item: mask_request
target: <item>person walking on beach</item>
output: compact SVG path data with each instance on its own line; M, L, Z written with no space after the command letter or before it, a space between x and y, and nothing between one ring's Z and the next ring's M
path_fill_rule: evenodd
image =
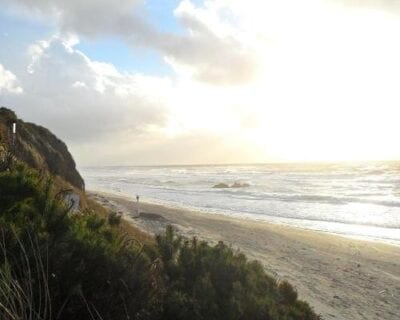
M137 216L139 216L139 195L136 195L137 204L136 209Z

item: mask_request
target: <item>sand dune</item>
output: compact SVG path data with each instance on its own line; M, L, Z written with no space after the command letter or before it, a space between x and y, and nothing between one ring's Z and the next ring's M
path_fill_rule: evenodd
M194 236L213 242L222 240L243 251L249 258L259 260L269 272L280 278L285 278L295 285L301 298L308 301L318 313L322 314L324 319L356 320L363 319L396 320L400 319L400 247L365 241L349 239L333 235L273 224L193 211L166 207L142 202L140 208L141 215L137 216L135 202L129 199L114 195L95 192L90 194L93 198L113 210L122 212L125 218L149 233L161 233L167 224L172 224L184 235L190 237Z

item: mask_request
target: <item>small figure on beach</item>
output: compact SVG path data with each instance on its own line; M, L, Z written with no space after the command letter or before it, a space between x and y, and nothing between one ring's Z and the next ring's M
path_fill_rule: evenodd
M137 202L136 211L138 217L139 215L139 196L137 193L136 198Z

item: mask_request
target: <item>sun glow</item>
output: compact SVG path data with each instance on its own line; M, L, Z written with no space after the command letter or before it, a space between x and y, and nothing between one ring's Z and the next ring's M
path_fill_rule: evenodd
M297 1L265 1L264 10L260 10L260 3L243 7L239 1L232 1L231 8L241 20L239 36L250 44L256 53L259 67L256 79L247 85L232 87L212 87L185 80L179 84L174 103L172 132L202 130L226 137L226 141L235 141L252 146L257 161L279 160L284 161L386 160L400 158L399 129L398 125L400 98L398 91L400 68L400 43L396 41L400 26L398 17L382 11L365 8L351 9L328 2L310 1L308 6L303 3L296 5ZM287 3L294 5L300 10L287 10Z
M400 77L400 6L386 4L382 1L333 0L247 0L210 0L204 1L180 0L169 17L181 30L149 17L148 26L153 30L144 30L137 24L136 16L128 17L129 23L120 25L120 12L107 12L106 29L100 19L87 21L88 25L68 20L68 10L80 10L81 6L60 7L60 27L53 36L29 43L26 54L30 59L25 66L0 65L2 103L23 111L29 120L48 126L67 139L78 155L79 162L90 164L104 158L127 163L134 159L141 163L204 163L292 161L389 160L400 159L399 93ZM106 42L111 49L95 58L99 50L90 49L88 29L94 38L104 39L105 32L122 43ZM135 56L134 70L125 70L118 52L124 45L136 54L143 47L142 57ZM72 126L85 126L85 134L77 133ZM88 143L93 150L102 150L103 156L88 150ZM94 115L97 119L89 122L83 119ZM151 50L157 57L145 58ZM14 58L16 64L26 58ZM110 149L102 147L111 141ZM193 155L192 160L186 158L189 153ZM84 4L96 7L95 2Z

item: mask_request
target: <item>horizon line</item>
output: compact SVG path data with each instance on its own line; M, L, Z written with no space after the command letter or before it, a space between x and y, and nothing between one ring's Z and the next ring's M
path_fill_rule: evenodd
M273 165L323 165L346 164L352 164L375 163L391 163L400 162L400 158L395 160L332 160L328 161L320 160L297 161L275 162L258 162L228 163L208 163L176 164L130 164L108 165L92 165L76 166L79 168L108 167L171 167L184 167L207 166L250 166Z

